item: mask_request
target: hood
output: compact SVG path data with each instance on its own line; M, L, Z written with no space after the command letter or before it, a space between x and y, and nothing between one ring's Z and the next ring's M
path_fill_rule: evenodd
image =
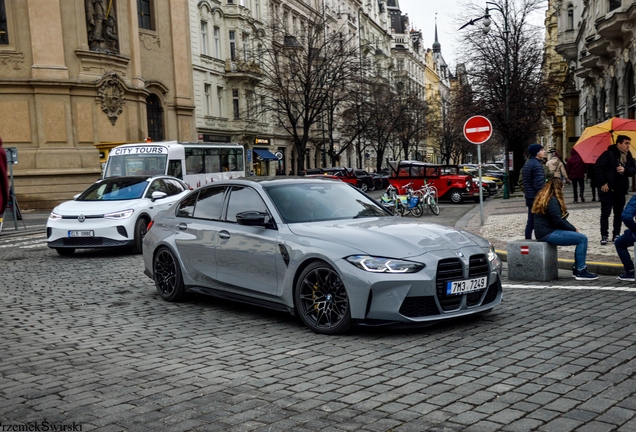
M134 199L132 200L110 201L68 201L61 204L54 208L53 212L62 215L77 215L81 214L88 215L98 215L130 209L135 209L140 200L138 199Z
M435 224L414 222L407 219L389 217L359 220L348 220L293 224L288 225L291 232L298 236L314 238L357 249L362 253L377 256L388 256L396 258L414 257L429 252L440 250L457 250L470 246L488 247L488 241L470 233Z

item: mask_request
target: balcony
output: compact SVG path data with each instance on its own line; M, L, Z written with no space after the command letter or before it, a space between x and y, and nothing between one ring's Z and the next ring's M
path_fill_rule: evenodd
M578 31L574 30L566 30L558 33L557 38L557 45L555 48L556 52L558 53L568 60L572 60L572 61L577 59L577 47Z
M594 56L600 56L607 55L610 42L607 38L602 37L598 35L593 36L595 37L587 38L586 41L586 47L588 53Z
M233 78L253 81L257 83L261 81L261 70L257 63L253 62L236 59L232 60L228 59L225 63L226 78L230 79Z
M627 44L633 38L634 32L634 26L633 22L636 17L636 3L632 3L627 7L628 3L624 2L626 6L621 6L620 2L614 5L610 4L610 12L596 20L595 24L598 34L608 39L623 38Z

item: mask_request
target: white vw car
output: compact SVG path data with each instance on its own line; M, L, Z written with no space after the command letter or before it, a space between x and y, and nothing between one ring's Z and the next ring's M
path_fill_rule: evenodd
M140 253L143 238L146 233L148 223L157 213L170 207L174 202L178 201L190 191L181 180L168 176L136 176L100 179L73 200L65 202L54 208L47 221L47 241L49 247L55 249L61 255L70 255L78 248L131 247L135 253Z

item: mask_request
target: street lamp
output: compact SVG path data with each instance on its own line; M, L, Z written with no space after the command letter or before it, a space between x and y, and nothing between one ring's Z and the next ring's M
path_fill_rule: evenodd
M509 104L510 82L509 47L508 7L508 0L505 0L503 9L499 4L489 1L485 2L494 9L500 12L504 19L504 32L505 54L505 61L504 96L505 106L504 117L506 128L509 126ZM509 190L508 179L509 175L508 156L508 136L504 141L504 172L503 179L504 199L509 199ZM483 19L483 31L484 35L489 34L491 22L488 5L483 16L472 20L462 26L460 30L469 25L473 25L478 21Z

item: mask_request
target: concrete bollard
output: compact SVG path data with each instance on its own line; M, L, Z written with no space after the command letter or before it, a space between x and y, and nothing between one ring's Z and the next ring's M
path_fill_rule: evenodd
M558 278L558 259L557 246L545 242L541 242L534 240L519 240L507 242L507 250L508 280L514 280L537 281L550 281Z

